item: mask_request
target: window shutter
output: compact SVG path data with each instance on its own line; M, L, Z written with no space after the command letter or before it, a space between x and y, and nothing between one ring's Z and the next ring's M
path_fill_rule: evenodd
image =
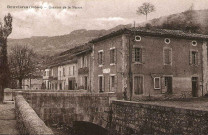
M111 76L108 77L109 79L108 83L110 84L108 84L109 88L109 92L112 91L111 84Z
M146 49L144 48L142 48L142 62L144 65L145 61Z
M102 86L102 90L104 93L105 89L105 77L103 75Z
M110 58L110 65L112 62L112 52L113 51L109 50Z
M135 62L135 48L132 48L132 62Z
M192 51L190 51L189 54L189 63L191 66L192 62Z
M197 52L197 63L199 66L201 61L200 60L200 54L201 53Z
M105 54L103 50L103 54L102 52L103 56L102 57L102 63L104 66L105 60Z
M115 75L115 81L114 88L114 92L118 91L117 90L117 83L118 85L117 80L117 75Z
M97 60L98 66L100 63L99 62L100 56L98 51L98 55Z
M162 93L165 93L166 91L165 82L165 78L163 77L161 78L162 82L161 81L162 85Z
M168 53L169 57L169 63L167 64L171 64L172 62L172 49L169 49L169 55Z
M117 57L117 49L115 49L114 52L114 62L116 65Z

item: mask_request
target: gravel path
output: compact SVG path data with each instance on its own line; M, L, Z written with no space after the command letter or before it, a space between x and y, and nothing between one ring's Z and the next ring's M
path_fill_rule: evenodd
M16 128L16 123L15 112L15 108L14 104L10 103L5 103L7 104L0 104L0 134L3 135L1 134L6 135L4 134L9 135L17 135L19 134L17 129Z

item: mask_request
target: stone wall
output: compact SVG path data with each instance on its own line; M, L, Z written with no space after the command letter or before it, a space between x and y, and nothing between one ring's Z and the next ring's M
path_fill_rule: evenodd
M15 108L16 112L17 124L19 130L21 134L27 134L31 135L42 134L53 135L53 134L52 130L45 125L45 124L38 116L35 112L25 100L23 96L21 95L19 95L15 97Z
M68 126L72 126L73 122L76 121L85 121L93 123L102 127L105 128L108 126L108 113L110 105L110 101L111 99L115 99L115 94L111 93L92 94L88 93L82 93L60 92L44 92L46 93L40 92L19 92L19 94L22 94L30 105L35 111L42 120L47 124L62 124Z
M112 101L112 109L113 113L112 118L112 129L113 129L121 135L142 134L207 134L208 132L208 111L196 110L187 109L181 108L167 107L156 105L147 104L135 102L121 101Z

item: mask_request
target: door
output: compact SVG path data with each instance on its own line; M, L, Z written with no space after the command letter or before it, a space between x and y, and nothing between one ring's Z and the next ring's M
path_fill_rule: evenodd
M99 76L99 92L104 92L103 87L103 76Z
M74 89L73 88L73 85L72 87L73 83L72 80L68 80L70 81L67 83L69 83L68 88L70 90Z
M192 77L192 95L193 97L197 97L198 87L198 77Z
M68 87L69 90L74 90L75 88L75 80L69 80L68 83L69 84Z
M168 94L171 94L172 92L172 77L165 77L165 86Z
M87 90L88 88L88 77L86 75L84 78L84 89Z

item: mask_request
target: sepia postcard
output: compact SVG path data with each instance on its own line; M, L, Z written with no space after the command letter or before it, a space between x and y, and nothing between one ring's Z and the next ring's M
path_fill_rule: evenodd
M39 135L133 135L152 135L159 134L186 135L191 134L208 135L208 15L208 0L15 0L0 0L0 135L20 135L24 134Z

